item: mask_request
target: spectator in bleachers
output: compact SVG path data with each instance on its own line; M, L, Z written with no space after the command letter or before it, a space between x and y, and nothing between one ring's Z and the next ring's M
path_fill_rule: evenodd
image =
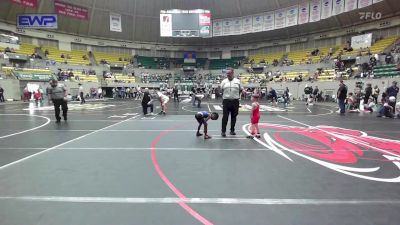
M62 53L60 57L60 58L64 59L65 57L66 56Z
M330 49L329 47L328 55L331 57L333 55L333 51L334 51L332 47Z
M320 54L320 50L318 48L314 50L311 52L312 57L313 56L318 56Z
M349 41L347 41L346 46L343 50L348 51L346 52L350 52L354 50L353 49L351 45L351 42Z
M391 64L392 62L392 54L389 52L388 52L385 57L385 60L386 64Z

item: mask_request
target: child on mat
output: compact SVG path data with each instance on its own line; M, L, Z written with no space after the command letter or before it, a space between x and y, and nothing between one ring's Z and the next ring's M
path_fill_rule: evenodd
M218 113L214 112L211 112L204 111L196 113L195 117L197 121L199 124L196 135L198 137L203 135L203 134L200 133L200 129L203 124L204 124L204 135L204 139L209 139L212 137L207 134L208 129L207 131L208 126L207 122L209 119L213 120L217 120L219 116Z
M167 104L169 100L169 97L163 94L162 92L158 91L157 94L161 103L161 112L158 114L161 114L165 115L166 113L167 107L166 103Z
M253 94L251 100L252 100L252 104L251 121L251 125L250 129L251 135L247 136L247 138L255 138L253 137L259 138L261 137L260 134L258 123L259 123L260 115L260 106L258 101L259 99L259 95L257 94Z

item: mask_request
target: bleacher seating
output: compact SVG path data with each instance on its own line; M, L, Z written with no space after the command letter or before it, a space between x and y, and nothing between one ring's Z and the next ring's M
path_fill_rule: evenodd
M134 83L136 82L135 77L125 75L121 74L113 74L113 77L104 79L109 83Z
M237 69L239 65L238 62L238 58L232 58L230 59L212 59L210 60L210 64L209 69L212 70L217 70L229 68L233 68Z
M287 57L289 61L292 60L294 64L294 65L303 64L310 58L311 58L311 63L318 63L320 62L320 58L321 56L325 56L328 54L329 48L330 47L322 47L317 49L319 49L320 54L315 56L310 56L311 52L318 48L306 49L295 51L293 51L289 52Z
M384 38L383 39L376 42L376 43L371 46L370 50L372 54L377 54L381 53L387 48L391 45L394 44L397 39L399 39L399 36L392 36Z
M388 65L375 66L373 71L374 73L374 77L376 78L385 77L389 77L400 76L400 71L396 66L396 64L386 64Z
M169 67L169 62L166 58L160 57L154 57L138 56L137 58L138 64L147 69L158 69L166 67Z
M263 54L251 55L250 54L249 59L255 61L253 62L257 64L261 62L259 61L265 60L268 64L272 64L273 60L275 59L279 61L282 57L285 54L282 52L276 52L278 53Z
M125 54L110 53L106 52L101 52L97 51L93 53L96 59L97 63L100 63L101 60L106 60L109 64L125 65L129 64L129 62L132 57L131 55ZM120 60L121 58L122 60L122 61ZM126 62L125 60L126 58Z
M31 44L26 43L22 43L20 46L20 49L16 49L16 53L25 55L29 55L29 56L33 54L35 52L35 48L39 47Z
M195 63L185 63L183 59L181 61L180 58L177 62L179 63L180 61L182 65L183 63L183 66L190 66L198 68L204 68L205 65L207 61L207 58L197 58Z
M82 72L75 71L73 72L75 81L84 82L99 82L98 77L95 75L82 74ZM78 78L79 76L79 80Z
M380 54L384 52L386 48L390 47L393 43L394 44L397 39L399 39L399 36L390 36L377 41L370 47L370 53L373 54ZM349 57L353 56L353 57L358 55L360 50L358 49L353 49L353 51L349 52L344 52L342 56L345 57ZM362 49L361 54L363 55L367 55L367 49ZM342 49L345 47L343 46L340 48Z
M336 76L335 75L335 70L333 69L324 69L320 75L318 76L318 80L322 81L333 80L334 80Z
M47 49L49 53L47 57L47 58L61 64L66 62L68 64L83 65L87 65L89 64L89 60L82 59L85 54L88 59L87 53L88 54L86 51L79 50L69 51L60 50L54 47L48 47L44 46L43 45L42 50L44 53ZM64 55L64 58L61 58L61 55Z
M243 85L255 83L259 83L262 80L266 78L265 74L241 74L239 77L240 80Z
M294 81L297 76L298 78L300 74L301 75L303 80L305 80L309 75L309 71L292 71L288 72L282 72L284 73L280 76L284 79L282 80L290 81Z

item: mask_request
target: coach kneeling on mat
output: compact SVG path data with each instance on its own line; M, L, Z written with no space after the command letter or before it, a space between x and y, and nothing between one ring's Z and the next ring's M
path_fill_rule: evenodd
M63 86L58 84L58 81L54 79L50 81L50 87L48 87L47 92L48 93L49 105L51 102L49 101L52 101L54 105L55 115L58 124L61 120L60 113L60 106L61 106L63 113L63 117L66 122L67 120L67 113L68 109L67 102L67 95L66 88Z
M240 94L242 90L242 87L239 79L234 78L234 71L231 69L226 72L227 76L228 77L221 82L221 87L223 94L223 114L222 123L221 136L226 138L226 128L228 120L229 114L231 114L231 124L230 135L236 135L235 130L236 118L238 114L239 108L239 104Z

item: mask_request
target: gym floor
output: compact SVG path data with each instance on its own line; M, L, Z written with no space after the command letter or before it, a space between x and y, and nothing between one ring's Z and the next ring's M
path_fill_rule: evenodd
M0 105L0 225L34 224L39 225L104 225L109 224L128 225L186 225L190 224L269 225L398 225L400 220L400 120L380 118L368 113L337 115L335 105L322 103L307 107L302 103L296 103L285 109L264 104L260 125L262 139L247 139L250 114L244 101L236 125L237 136L220 137L222 110L219 102L202 103L202 110L220 111L220 120L209 122L210 141L194 136L197 125L193 114L200 110L188 104L169 102L167 116L142 116L140 101L121 101L89 102L84 105L69 103L69 118L67 122L55 123L52 107L37 108L33 103L24 103Z

